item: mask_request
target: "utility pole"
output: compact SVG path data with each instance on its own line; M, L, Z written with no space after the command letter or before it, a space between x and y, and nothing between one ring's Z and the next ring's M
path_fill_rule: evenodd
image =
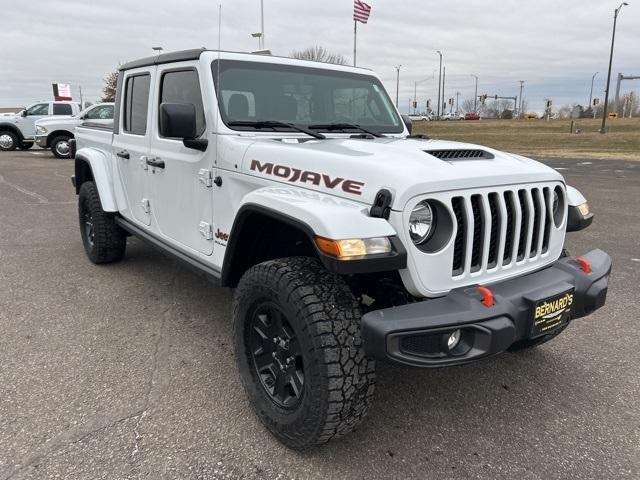
M442 70L442 52L440 51L435 52L440 56L439 63L439 69L438 88L437 109L437 119L439 119L441 110L440 111L441 105L441 92Z
M395 68L397 72L396 91L396 98L395 105L396 103L396 108L398 108L399 90L399 80L400 70L402 66L403 65L397 65L399 66L395 66Z
M80 84L79 88L80 98L80 106L81 110L84 109L83 95L82 92L82 87Z
M446 103L445 98L446 100L445 91L445 87L446 71L446 67L447 66L443 67L442 84L442 97L443 109L443 113L446 113Z
M525 81L521 80L520 81L520 89L519 100L520 98L518 109L518 118L523 118L522 113L523 102L522 101L523 88Z
M265 43L264 22L264 0L261 0L261 35L260 37L261 49L262 51L265 47Z
M614 19L613 24L611 46L609 64L608 69L606 89L605 94L605 99L603 107L603 114L602 123L600 131L601 135L606 133L606 122L607 116L608 102L610 90L610 86L612 63L614 48L616 28L618 15L621 10L623 6L628 6L628 2L623 2L614 12Z
M475 86L474 105L474 113L478 114L477 113L477 109L478 91L478 76L473 74L470 75L475 78Z
M459 98L460 92L456 92L456 114L459 114Z
M591 84L590 95L589 99L588 108L593 108L592 103L593 99L593 95L594 81L599 72L595 72L592 77Z

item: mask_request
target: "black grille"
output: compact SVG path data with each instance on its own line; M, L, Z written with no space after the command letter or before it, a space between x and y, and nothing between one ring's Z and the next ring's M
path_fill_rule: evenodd
M403 336L400 341L400 350L405 353L426 356L441 356L442 352L442 347L441 343L442 335L438 335L430 334L432 335L424 334L420 335Z
M553 220L552 216L548 214L548 210L544 229L543 240L542 253L546 253L548 249L549 243L550 231L551 223ZM550 190L548 187L543 190L544 194L544 198L551 199ZM552 212L556 205L556 202L553 202ZM542 203L546 205L546 202Z
M528 256L534 257L537 250L537 246L539 238L540 214L540 202L538 194L539 190L537 189L532 189L531 192L533 204L533 216L534 214L533 232L530 251Z
M458 275L462 273L463 269L464 252L466 239L465 224L463 220L464 212L463 197L456 197L452 199L452 207L455 215L457 227L457 232L454 243L454 248L453 265L452 269L454 275Z
M480 195L473 195L471 198L472 211L474 220L474 229L472 250L471 267L472 272L479 270L481 265L480 266L482 252L482 248L484 233L482 217L481 206L480 204L481 200Z
M488 268L492 268L496 266L497 260L497 254L498 236L501 228L500 221L500 217L498 216L497 193L489 193L489 204L491 216L491 228L488 261Z
M513 229L514 229L513 204L513 198L511 192L504 192L504 197L506 210L507 214L506 225L506 236L505 247L503 257L503 266L509 263L511 259L511 255L513 247L514 234Z
M483 150L473 149L454 149L450 150L439 150L427 151L425 152L442 160L470 159L477 158L491 159L495 157L488 152Z
M528 205L526 199L526 194L525 190L518 190L518 196L520 205L521 213L521 221L519 241L517 259L519 261L524 259L528 226L529 218L529 214Z

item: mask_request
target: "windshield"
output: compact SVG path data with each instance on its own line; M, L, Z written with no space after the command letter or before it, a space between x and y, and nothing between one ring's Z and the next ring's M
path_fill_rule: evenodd
M404 127L402 121L378 79L370 75L315 68L243 61L220 60L219 82L216 60L212 64L212 68L222 119L233 130L255 130L255 126L249 124L254 121L274 121L285 122L329 132L342 131L351 133L358 130L346 127L337 130L327 125L337 123L358 125L378 133L401 133ZM286 131L287 126L271 128Z

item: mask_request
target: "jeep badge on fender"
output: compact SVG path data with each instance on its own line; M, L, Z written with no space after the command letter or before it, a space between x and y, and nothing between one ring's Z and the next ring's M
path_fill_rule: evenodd
M594 218L582 193L567 185L561 173L533 160L482 146L410 136L411 127L394 106L377 75L366 69L269 56L197 49L163 54L120 66L112 129L85 123L77 127L74 186L78 195L80 233L88 260L102 265L124 258L128 236L136 235L235 293L232 316L236 363L250 405L268 430L287 447L300 449L318 445L350 432L365 418L372 404L376 380L376 361L426 368L465 364L509 350L529 349L549 341L574 322L605 305L612 259L598 249L574 259L564 252L566 232L587 228Z

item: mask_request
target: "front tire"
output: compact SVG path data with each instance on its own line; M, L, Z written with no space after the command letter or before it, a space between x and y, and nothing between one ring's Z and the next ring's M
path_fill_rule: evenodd
M115 222L115 214L103 211L96 185L92 180L82 183L79 194L79 220L81 235L85 251L91 262L98 264L116 262L123 258L126 247L126 233Z
M15 150L18 144L18 140L17 135L10 131L0 131L0 151L11 151Z
M52 139L50 143L52 152L56 158L61 159L67 159L71 158L71 152L69 144L70 137L65 135L61 135L56 137Z
M342 278L325 270L316 259L305 257L291 257L262 263L251 268L243 276L236 290L233 303L234 333L236 359L243 384L252 406L260 420L277 439L289 448L302 449L321 444L352 431L364 418L373 400L375 380L375 362L365 357L360 332L361 311L359 304Z

